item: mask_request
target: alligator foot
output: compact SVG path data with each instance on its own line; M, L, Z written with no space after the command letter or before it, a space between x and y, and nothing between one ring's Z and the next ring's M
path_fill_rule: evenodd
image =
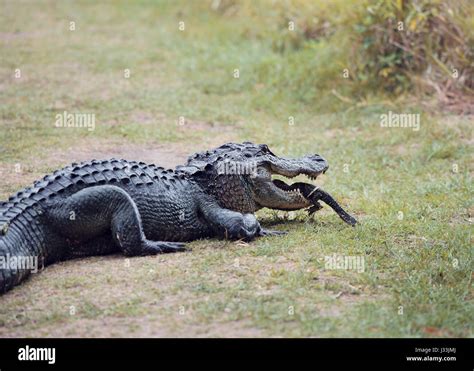
M262 237L267 236L280 236L288 234L288 232L287 231L269 230L261 228L259 232L258 231L258 236Z
M141 251L141 255L149 255L165 253L170 253L187 251L186 246L185 248L185 243L175 242L153 241L147 240L145 247Z
M310 216L316 212L317 211L323 208L323 206L317 201L316 200L312 206L308 208L308 215L310 215Z

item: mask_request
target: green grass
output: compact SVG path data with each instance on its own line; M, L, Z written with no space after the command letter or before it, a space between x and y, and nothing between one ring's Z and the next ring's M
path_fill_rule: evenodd
M27 186L26 178L16 178L10 169L19 162L35 177L74 159L76 146L113 140L142 148L162 144L203 149L226 133L235 141L248 140L268 144L275 153L288 157L317 152L329 160L330 171L318 181L361 221L357 228L349 228L327 207L312 220L300 211L291 218L272 211L258 212L263 224L291 232L285 237L260 239L244 246L231 242L208 240L192 242L192 253L131 259L131 269L124 267L124 257L94 258L57 264L0 299L1 336L90 336L97 327L105 334L124 336L158 335L199 336L347 336L351 337L410 336L473 336L474 315L472 281L472 118L428 112L421 107L374 96L357 105L343 101L330 91L346 92L340 63L330 59L338 45L316 42L289 53L277 53L264 35L266 23L212 13L205 4L193 5L189 2L118 2L96 5L88 1L27 3L3 1L0 19L0 168L2 172L2 199L20 186ZM96 114L96 131L54 128L54 115L63 111ZM388 111L421 113L421 130L380 128L380 115ZM333 254L365 257L365 272L325 269L324 257ZM52 148L68 152L67 159L50 156ZM76 32L68 31L70 20L76 21ZM180 115L188 120L182 128L177 124ZM13 78L16 67L23 71L20 79ZM186 31L177 30L180 20L185 21ZM126 68L132 70L129 80L122 76ZM77 309L75 316L69 313L71 304ZM289 116L295 117L295 125L288 125ZM232 77L236 67L241 78Z

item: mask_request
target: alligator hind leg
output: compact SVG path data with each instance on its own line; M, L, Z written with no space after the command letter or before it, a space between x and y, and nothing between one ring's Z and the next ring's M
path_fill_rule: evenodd
M145 237L139 212L133 200L124 190L116 186L105 185L86 188L61 201L53 204L46 210L46 218L61 234L67 238L85 242L109 232L115 244L126 256L145 255L184 251L184 244L173 242L151 241Z

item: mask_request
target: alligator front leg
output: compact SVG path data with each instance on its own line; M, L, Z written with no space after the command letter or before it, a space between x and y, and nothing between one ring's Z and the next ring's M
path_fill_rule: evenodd
M145 237L139 212L135 203L125 191L118 186L104 185L84 189L61 201L52 204L46 211L46 220L67 238L85 242L102 236L106 233L111 233L115 244L126 256L145 255L184 251L184 244L173 242L151 241Z
M218 237L228 239L242 239L246 241L250 241L256 237L261 236L279 235L286 234L286 232L265 230L260 225L256 218L253 214L244 214L220 207L214 203L207 203L201 206L201 211L214 232Z

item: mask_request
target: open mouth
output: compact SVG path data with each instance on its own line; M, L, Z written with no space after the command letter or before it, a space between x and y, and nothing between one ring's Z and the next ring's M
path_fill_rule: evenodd
M297 199L302 202L308 202L313 205L308 210L310 215L322 207L318 201L322 201L332 208L339 216L343 221L352 226L357 225L357 220L347 213L337 202L333 197L318 186L310 183L298 182L292 183L291 185L286 183L280 179L272 179L273 185L293 198L296 196ZM315 180L319 174L315 175L306 175L310 180ZM289 176L288 178L292 178L295 176Z
M282 176L288 179L291 179L296 177L297 176L303 175L311 180L316 180L316 179L322 172L323 174L327 171L325 169L324 171L313 173L308 174L303 172L292 175L291 174L289 175L277 173L271 174L273 175L277 175Z
M308 174L303 173L292 175L286 176L281 174L272 174L272 183L278 188L283 191L290 193L294 193L299 194L304 197L306 196L303 193L302 184L306 184L310 187L315 188L319 188L315 185L310 183L304 183L300 182L289 184L283 180L278 178L274 179L273 178L274 175L277 175L286 179L284 180L289 180L299 175L304 175L311 181L316 180L319 175L326 172L326 168L324 171L316 173Z

